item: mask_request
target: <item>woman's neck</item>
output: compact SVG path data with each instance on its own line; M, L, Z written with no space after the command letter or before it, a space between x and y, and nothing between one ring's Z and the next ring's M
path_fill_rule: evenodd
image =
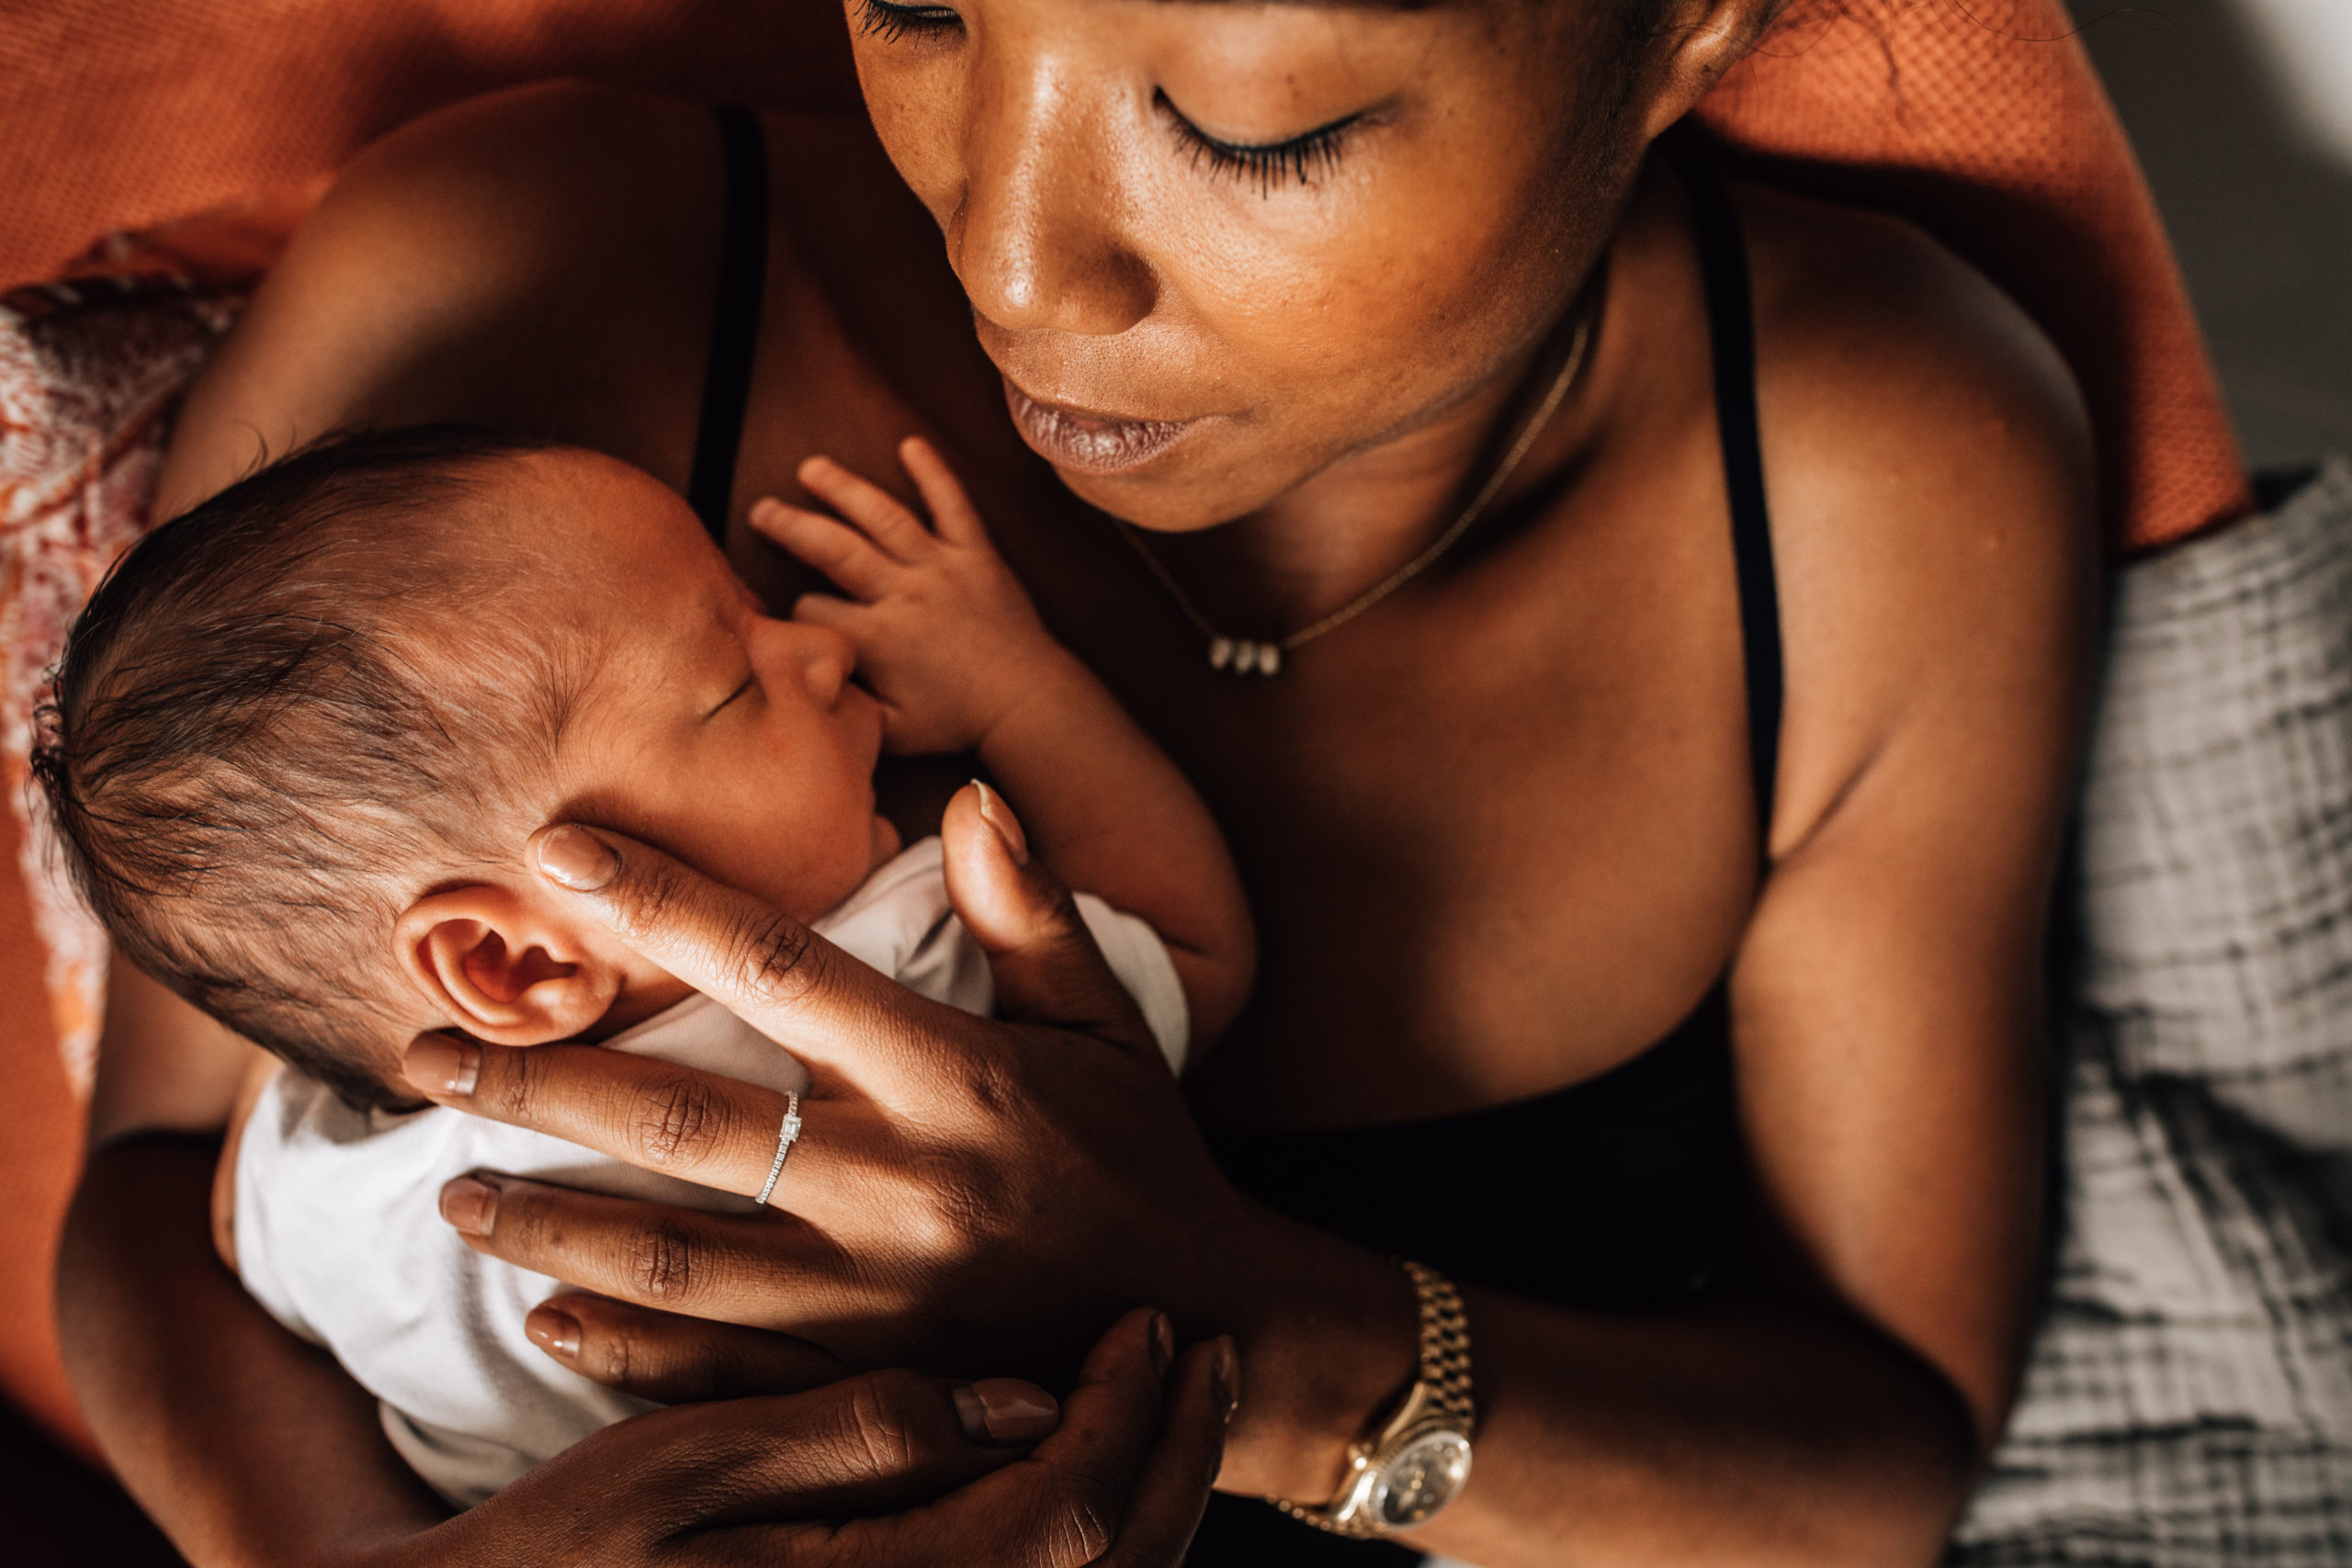
M1455 405L1407 431L1342 458L1250 515L1222 526L1185 535L1149 536L1146 545L1175 573L1212 621L1237 635L1280 636L1310 624L1375 585L1423 550L1452 524L1543 400L1544 385L1559 365L1563 335L1556 331L1500 366L1496 374ZM1540 484L1589 439L1593 422L1582 372L1510 480L1484 509L1494 513Z

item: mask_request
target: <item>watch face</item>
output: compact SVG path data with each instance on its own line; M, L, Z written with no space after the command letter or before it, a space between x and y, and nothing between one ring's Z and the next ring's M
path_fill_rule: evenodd
M1370 1501L1382 1524L1390 1529L1408 1528L1424 1522L1453 1499L1466 1480L1471 1461L1471 1443L1458 1432L1440 1429L1412 1439L1383 1465Z

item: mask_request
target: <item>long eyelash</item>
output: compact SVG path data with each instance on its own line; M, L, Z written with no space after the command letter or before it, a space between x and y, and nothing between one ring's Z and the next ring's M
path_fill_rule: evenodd
M1262 199L1277 187L1295 182L1310 186L1337 170L1347 133L1362 116L1353 115L1276 144L1231 144L1211 137L1193 125L1161 93L1157 95L1159 104L1169 114L1180 141L1189 150L1195 168L1205 160L1213 173L1255 183Z
M945 6L896 5L889 0L859 0L858 28L862 36L879 38L884 42L895 42L910 35L923 36L943 32L960 26L960 17Z

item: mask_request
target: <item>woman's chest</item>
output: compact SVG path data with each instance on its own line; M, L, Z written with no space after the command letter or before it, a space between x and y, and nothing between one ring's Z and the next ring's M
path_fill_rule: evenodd
M1254 1000L1199 1080L1213 1116L1342 1122L1442 1112L1533 1094L1604 1071L1664 1033L1695 1003L1724 964L1752 899L1757 851L1734 601L1687 582L1681 594L1658 594L1598 559L1588 577L1522 541L1466 560L1295 654L1281 676L1240 678L1210 671L1199 638L1149 581L1095 591L1092 613L1069 615L1069 635L1210 800L1236 856L1259 923L1262 961Z

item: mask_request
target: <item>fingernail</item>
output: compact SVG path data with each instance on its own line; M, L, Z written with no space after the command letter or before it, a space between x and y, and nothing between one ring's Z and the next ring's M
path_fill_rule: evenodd
M1028 1443L1041 1440L1058 1426L1059 1405L1053 1397L1033 1384L1014 1379L991 1379L956 1387L952 1391L961 1423L972 1440L1003 1444Z
M1229 1336L1221 1336L1216 1341L1211 1368L1212 1393L1221 1417L1229 1421L1238 1404L1240 1385L1238 1355L1234 1342Z
M459 1233L479 1237L489 1237L494 1229L499 1193L495 1187L475 1177L458 1177L445 1184L440 1193L439 1208L442 1218Z
M1157 1373L1164 1377L1172 1362L1176 1351L1171 1323L1165 1314L1155 1313L1151 1322L1149 1335L1152 1357Z
M549 1306L540 1305L532 1309L526 1318L526 1335L537 1346L567 1360L576 1358L580 1349L581 1327L577 1320Z
M1025 867L1030 862L1030 852L1019 821L998 794L984 783L974 779L973 784L979 789L979 808L982 818L1003 844L1010 857L1017 867Z
M576 891L594 891L605 886L619 870L618 857L605 841L582 828L567 824L549 829L538 837L536 854L541 873L559 885Z
M478 1045L436 1035L420 1037L409 1047L402 1063L403 1077L422 1093L441 1098L469 1098L477 1088L482 1055Z

